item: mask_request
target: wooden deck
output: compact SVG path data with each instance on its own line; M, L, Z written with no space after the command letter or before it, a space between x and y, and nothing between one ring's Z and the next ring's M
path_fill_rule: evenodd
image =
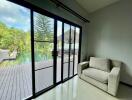
M32 76L31 64L29 63L30 64L25 64L10 66L5 65L0 67L0 100L24 100L26 98L30 97L32 94ZM35 71L35 73L36 81L35 79L36 85L36 92L37 92L53 84L53 67L49 67L51 68L42 69L42 70ZM35 63L35 70L40 69L47 66L51 66L53 65L53 61L51 60L47 61L44 61ZM57 79L59 79L62 77L60 76L61 70L61 59L58 59L57 64ZM64 70L67 71L63 73L67 73L68 76L68 70ZM77 67L75 67L76 70ZM76 66L78 65L74 65ZM75 60L76 62L76 59Z
M10 66L0 67L0 100L23 100L23 99L28 97L32 95L32 84L31 77L32 79L31 74L31 65L29 64L21 64L23 65Z
M2 66L0 68L0 100L23 100L31 96L32 94L32 76L31 64L20 64L22 65L6 66L8 65ZM37 62L35 64L35 71L36 69L35 73L36 81L35 79L36 85L36 92L37 92L53 84L53 67L47 68L45 69L41 69L42 68L49 66L53 66L53 60L47 60L49 61L45 61ZM42 70L36 70L39 69L40 69ZM47 77L48 75L48 79Z

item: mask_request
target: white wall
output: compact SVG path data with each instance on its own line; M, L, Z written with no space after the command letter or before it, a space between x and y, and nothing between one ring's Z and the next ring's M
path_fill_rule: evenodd
M122 70L121 75L121 80L126 83L132 85L132 0L122 0L119 2L104 8L94 13L90 14L90 19L91 23L88 25L87 26L87 49L87 55L94 55L100 57L104 57L119 60L123 62Z

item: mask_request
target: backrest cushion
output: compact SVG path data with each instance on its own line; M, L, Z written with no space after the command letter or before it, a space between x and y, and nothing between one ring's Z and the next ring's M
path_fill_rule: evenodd
M121 61L115 60L111 60L111 66L114 67L121 67L122 63Z
M108 59L102 58L90 57L90 60L89 67L95 68L101 70L108 72L110 72L110 61Z

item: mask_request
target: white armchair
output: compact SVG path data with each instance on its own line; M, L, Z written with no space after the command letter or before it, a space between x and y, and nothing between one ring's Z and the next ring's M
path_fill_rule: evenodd
M103 90L109 93L114 96L116 96L116 95L118 88L120 76L121 61L111 60L100 58L91 57L90 60L91 61L82 62L78 64L78 76L82 79Z

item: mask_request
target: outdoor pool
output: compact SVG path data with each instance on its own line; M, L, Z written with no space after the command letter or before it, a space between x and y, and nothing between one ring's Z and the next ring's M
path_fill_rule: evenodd
M13 65L26 64L31 63L31 52L29 52L25 53L27 52L18 54L17 58L14 60L6 60L1 63L0 66L4 66ZM35 62L44 61L44 60L48 60L52 59L52 55L46 55L39 53L35 53Z

